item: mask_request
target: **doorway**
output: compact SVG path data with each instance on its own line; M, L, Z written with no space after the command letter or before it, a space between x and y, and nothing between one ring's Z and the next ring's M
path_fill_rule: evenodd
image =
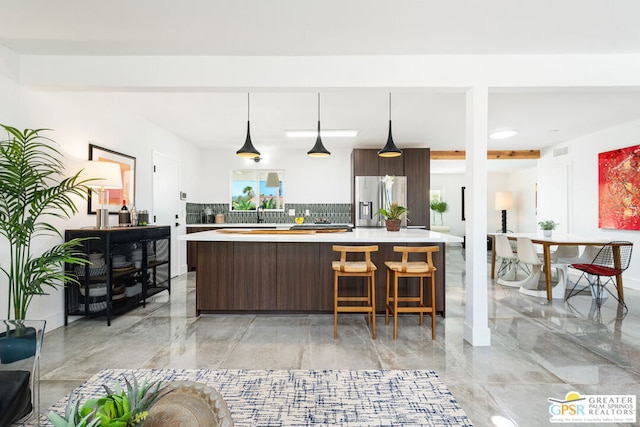
M169 225L171 229L171 275L174 277L178 275L182 256L177 238L180 226L185 222L180 216L180 192L179 188L180 168L180 162L157 152L153 152L153 158L154 171L153 176L153 209L154 223L158 225Z

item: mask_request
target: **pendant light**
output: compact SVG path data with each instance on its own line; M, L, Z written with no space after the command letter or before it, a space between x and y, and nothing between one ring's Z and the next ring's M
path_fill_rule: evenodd
M315 144L311 150L307 152L308 156L313 157L327 157L331 154L324 146L322 142L320 132L321 134L320 119L320 95L318 92L318 121L317 138Z
M388 139L385 146L378 152L378 157L397 157L402 155L402 151L395 145L392 136L392 132L391 109L391 93L389 93L389 130Z
M244 144L236 153L239 157L254 158L259 158L260 152L253 146L250 135L250 122L249 117L250 107L250 103L249 92L247 95L248 103L247 102L248 107L247 120L247 134L246 139Z

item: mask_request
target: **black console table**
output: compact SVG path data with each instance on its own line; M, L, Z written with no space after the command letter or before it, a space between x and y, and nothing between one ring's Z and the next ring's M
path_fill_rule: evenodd
M171 258L170 249L171 232L169 226L142 226L138 227L122 227L106 229L77 229L65 231L65 241L77 238L88 238L83 245L84 253L92 263L84 266L66 265L66 270L75 274L78 278L80 285L69 284L65 286L65 326L70 315L91 316L104 316L110 326L112 316L129 310L141 304L144 306L148 298L165 290L170 293L170 262Z

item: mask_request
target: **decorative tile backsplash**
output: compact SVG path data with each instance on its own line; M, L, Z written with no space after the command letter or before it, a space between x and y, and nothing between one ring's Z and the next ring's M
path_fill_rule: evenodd
M304 219L306 223L322 221L325 222L347 224L351 222L351 204L347 203L324 203L316 204L312 203L306 204L286 203L284 212L265 211L260 214L266 223L294 223L294 217L288 215L289 209L294 209L297 215L304 215L305 211L309 209L309 216ZM225 223L257 223L257 215L256 211L229 211L229 204L221 203L186 203L186 218L187 224L201 224L206 222L204 212L206 208L210 208L213 216L216 214L223 214ZM212 217L210 222L214 222Z

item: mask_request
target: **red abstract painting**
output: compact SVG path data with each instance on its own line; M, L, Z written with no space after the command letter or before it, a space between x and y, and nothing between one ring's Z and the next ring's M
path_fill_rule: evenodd
M629 230L640 230L640 145L599 153L598 167L599 171L599 215L598 222L599 228Z

